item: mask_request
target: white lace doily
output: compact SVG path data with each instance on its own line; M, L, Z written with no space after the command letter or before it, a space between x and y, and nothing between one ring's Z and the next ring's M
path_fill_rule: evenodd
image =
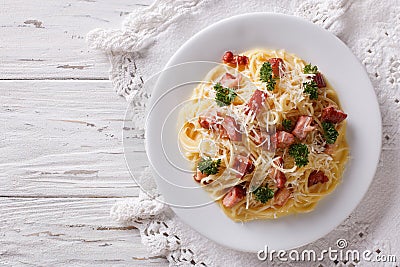
M133 127L143 135L144 115L147 101L151 93L143 90L144 81L154 73L161 70L173 53L190 37L203 28L223 18L243 13L261 11L276 12L300 16L329 30L345 42L365 66L375 89L380 105L383 122L383 149L377 173L365 198L348 219L328 235L298 250L313 249L319 251L330 246L335 248L337 239L346 239L350 247L358 250L369 249L374 254L397 255L397 262L400 261L400 211L397 193L400 188L400 142L399 138L400 94L400 0L387 1L361 0L356 1L288 0L259 1L225 0L214 1L202 0L156 0L152 6L141 9L129 15L125 20L121 29L113 30L95 29L88 34L87 39L90 47L106 51L112 65L110 78L118 94L124 96L131 104L134 110ZM140 231L143 242L153 254L166 256L172 266L255 266L261 263L255 254L239 252L222 247L203 237L179 220L167 206L149 198L142 192L139 198L118 203L111 209L111 216L120 222L136 226ZM366 266L366 262L340 261L333 261L326 259L315 265L328 266ZM156 190L154 181L147 168L138 179L145 185L147 190ZM309 266L310 263L288 262L275 262L271 265L294 266ZM396 266L388 263L374 263L370 266ZM362 101L362 96L356 101Z

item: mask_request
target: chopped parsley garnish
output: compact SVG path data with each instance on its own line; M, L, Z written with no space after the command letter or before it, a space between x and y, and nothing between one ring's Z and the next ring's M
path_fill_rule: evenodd
M318 71L318 67L316 66L312 66L311 63L307 65L306 65L303 70L304 73L307 74L316 74Z
M268 184L265 186L260 186L255 190L253 191L253 195L254 195L256 200L264 204L269 200L273 198L274 196L274 192L272 189L268 188Z
M289 155L294 158L295 162L298 167L306 166L308 163L308 153L309 155L308 147L304 144L294 144L289 147Z
M224 87L219 83L218 83L214 85L214 89L216 92L216 97L215 99L219 107L230 105L237 95L235 91L233 89Z
M200 172L207 175L211 175L216 174L218 173L218 169L221 163L221 159L214 160L210 157L204 158L202 157L198 164L198 168Z
M336 131L335 126L333 123L329 122L322 122L322 126L324 131L324 137L327 143L330 144L334 144L338 136L338 132Z
M313 80L310 81L306 83L303 83L304 93L308 93L310 95L310 99L316 100L317 98L318 100L318 87L317 83Z
M290 132L292 128L292 121L287 119L285 119L282 121L282 125L285 131Z
M261 81L266 83L266 86L267 90L272 91L274 90L276 84L276 80L277 79L273 78L273 72L271 64L268 62L264 62L260 70L260 79Z

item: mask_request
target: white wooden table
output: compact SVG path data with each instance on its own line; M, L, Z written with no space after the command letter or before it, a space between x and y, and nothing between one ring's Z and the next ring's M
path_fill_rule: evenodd
M125 165L122 146L122 128L126 101L116 96L108 79L109 64L103 54L88 49L85 42L85 33L94 28L118 28L123 18L130 11L150 4L152 0L35 0L31 1L11 0L0 0L0 86L1 98L0 123L1 127L0 160L0 266L165 266L167 262L166 258L151 257L141 243L138 230L131 227L122 227L109 218L109 209L118 199L137 196L138 190ZM144 158L144 151L139 149L137 158Z

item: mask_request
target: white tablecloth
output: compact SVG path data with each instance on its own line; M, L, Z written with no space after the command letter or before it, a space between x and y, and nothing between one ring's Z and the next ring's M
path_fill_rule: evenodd
M349 1L321 1L280 0L264 1L222 0L217 1L195 0L156 0L154 4L128 16L120 29L96 29L88 34L87 39L90 46L105 51L109 56L111 64L110 78L118 94L125 96L134 109L133 127L143 131L145 105L151 92L142 92L143 82L154 73L161 70L167 61L184 42L201 29L221 19L242 13L266 11L296 15L311 21L332 32L345 42L364 65L374 86L381 110L383 123L383 148L377 173L369 190L362 202L346 221L326 236L298 250L315 249L318 253L322 248L336 247L336 242L339 238L346 239L350 248L361 250L372 250L372 257L379 255L395 255L400 262L400 207L397 199L400 188L400 140L399 136L400 98L400 0L384 1L365 0ZM154 255L166 255L171 265L206 266L253 266L261 263L255 254L234 251L223 247L203 237L179 220L168 207L141 194L139 199L117 203L111 211L111 215L121 222L134 225L140 229L142 241ZM311 265L366 266L366 262L341 261L335 262L326 257L323 261ZM154 182L147 168L141 177L136 177L149 190L156 190ZM273 265L310 266L310 262L274 262ZM396 266L392 263L369 263L373 266Z

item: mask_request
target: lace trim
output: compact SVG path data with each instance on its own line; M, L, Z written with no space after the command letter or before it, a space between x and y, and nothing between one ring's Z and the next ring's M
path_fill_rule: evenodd
M116 53L141 53L153 43L158 35L169 27L170 24L172 23L182 15L189 12L203 1L197 0L156 0L150 7L132 13L125 19L121 30L113 30L95 29L88 33L87 38L87 42L91 48Z
M389 9L387 16L394 19L389 23L378 23L375 29L371 29L375 38L370 37L362 39L357 43L354 51L357 56L362 59L364 65L374 86L380 106L383 123L383 136L382 145L384 150L389 150L400 149L399 129L400 107L400 90L399 86L400 82L400 59L399 54L400 32L400 7Z
M334 34L340 37L341 34L344 29L343 23L339 19L349 8L351 4L351 1L341 0L336 1L306 1L302 3L296 11L295 14L304 18L330 31Z

